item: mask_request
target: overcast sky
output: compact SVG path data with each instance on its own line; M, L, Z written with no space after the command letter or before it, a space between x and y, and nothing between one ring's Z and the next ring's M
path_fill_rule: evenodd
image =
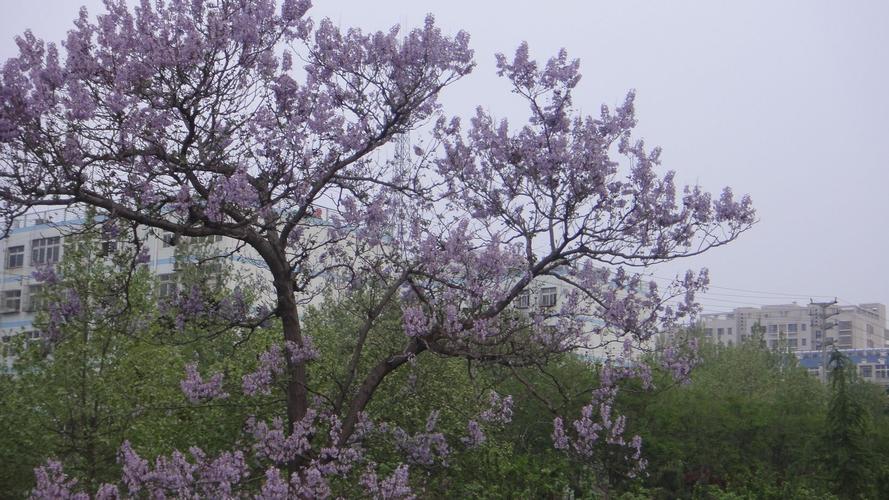
M889 302L889 73L889 1L790 1L551 1L547 2L458 0L365 1L319 0L311 15L330 17L341 26L377 30L399 23L408 27L420 26L426 13L435 13L439 25L450 34L462 29L470 32L478 66L474 73L450 89L443 98L448 114L468 115L479 104L515 123L527 114L523 104L494 73L494 52L511 54L523 39L538 59L545 59L562 47L581 61L583 78L573 100L577 107L595 114L601 104L619 104L629 88L637 89L638 135L664 148L663 168L677 170L679 179L717 191L726 185L753 197L761 223L734 243L703 256L653 271L659 276L669 276L680 269L709 267L714 288L702 302L708 312L721 312L736 306L781 303L837 296L841 303ZM82 3L94 14L102 10L100 0L0 0L0 59L15 55L14 36L29 28L46 40L61 40Z

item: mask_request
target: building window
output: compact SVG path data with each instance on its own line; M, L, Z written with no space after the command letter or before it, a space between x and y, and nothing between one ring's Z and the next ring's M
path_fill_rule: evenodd
M711 328L705 328L704 331L705 336L710 337L712 337L713 333L713 329Z
M170 273L166 274L162 274L158 275L158 294L160 298L171 298L175 296L177 291L177 279L175 273Z
M774 324L770 324L767 328L768 328L768 333L778 333L778 325Z
M28 295L26 307L26 311L31 312L40 311L46 309L45 305L46 299L39 296L43 291L43 285L33 284L28 285Z
M787 332L790 333L797 333L798 329L798 325L795 323L791 323L787 325Z
M3 292L2 299L2 312L7 314L19 312L21 308L21 290L7 290Z
M541 289L540 294L540 307L553 307L556 305L557 295L557 288L553 287L547 287Z
M733 336L733 328L729 327L728 329L727 327L727 335L731 336L732 334Z
M192 237L192 241L199 244L209 244L221 242L224 236L218 235L209 235L211 236Z
M889 365L882 364L884 365L875 365L875 377L878 379L885 379L889 378Z
M807 346L807 339L805 338L801 338L800 341L802 346Z
M11 348L11 340L12 340L11 336L7 334L0 337L0 356L7 357L12 355Z
M8 269L19 268L23 267L24 263L25 246L14 246L7 249L7 255L6 268Z
M517 295L515 303L515 308L525 309L530 306L530 293L528 290L524 290L519 294Z
M102 256L109 256L117 253L118 247L118 242L115 240L105 240L107 241L102 241L101 245L101 249L100 251Z
M37 330L32 331L25 331L21 333L21 334L25 341L26 345L30 345L40 341L42 337L42 333Z
M788 347L795 349L797 346L797 339L793 338L795 339L788 339Z
M873 367L870 365L860 365L859 368L859 372L862 378L872 378L873 376Z
M178 239L177 239L175 234L171 232L163 232L162 237L163 247L171 247L176 245Z
M59 262L60 258L61 242L61 237L55 237L43 238L32 240L32 257L31 262L32 266L37 265L53 264Z

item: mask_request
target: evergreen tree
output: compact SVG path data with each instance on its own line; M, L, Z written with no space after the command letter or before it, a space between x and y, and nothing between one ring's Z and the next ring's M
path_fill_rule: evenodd
M834 492L841 497L855 499L873 497L872 471L873 457L867 443L870 427L869 414L861 399L856 395L862 391L854 370L855 366L848 357L838 350L834 350L829 357L829 379L832 392L828 407L826 425L824 463L834 488Z

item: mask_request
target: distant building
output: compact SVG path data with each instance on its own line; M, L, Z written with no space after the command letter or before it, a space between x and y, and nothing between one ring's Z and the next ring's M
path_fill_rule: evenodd
M580 293L580 313L572 317L578 320L585 335L584 346L574 351L590 361L600 362L608 360L616 360L629 361L625 357L634 359L656 348L656 337L644 340L634 339L630 333L618 332L616 327L606 327L602 317L604 313L602 306ZM566 265L552 271L553 276L540 276L534 279L522 293L518 295L511 306L520 313L530 317L541 313L549 317L544 322L546 327L555 329L560 320L559 311L572 294L579 291L572 285L555 277L570 272ZM620 298L625 295L626 290L614 290ZM630 348L628 353L624 342L630 336Z
M76 207L66 209L56 209L24 215L14 220L8 236L0 240L0 371L10 368L12 360L8 346L16 335L35 340L41 335L34 323L36 315L42 306L38 297L42 285L32 275L38 267L53 266L61 261L65 248L64 244L67 236L78 231L85 221L83 209ZM237 275L269 278L267 268L256 252L229 238L218 236L199 238L190 238L140 226L140 240L149 257L145 264L157 278L157 293L159 297L169 297L175 295L179 286L176 252L177 245L182 242L200 239L209 244L222 256L218 265L231 268ZM555 329L559 321L559 312L570 296L573 287L553 276L542 276L535 279L513 304L516 311L528 315L543 314L547 316L546 327ZM600 360L622 357L624 348L623 338L604 326L598 315L601 308L588 300L582 300L585 310L590 313L579 316L583 331L589 336L585 342L589 346L578 350L591 359ZM313 215L316 230L325 230L329 225L328 214L319 208ZM634 342L634 355L650 350L653 346L653 341ZM114 239L102 242L103 252L109 254L116 252L118 243ZM311 294L299 299L309 303L318 304L324 297L320 294ZM269 290L255 290L269 298L273 292ZM560 267L553 274L565 273L567 269ZM101 221L104 217L97 214L97 220Z
M889 348L875 348L873 349L858 349L842 350L855 366L858 374L862 379L889 388ZM798 359L801 367L805 368L813 375L821 379L826 380L825 370L826 360L830 355L830 351L822 351L798 351L794 353Z
M6 238L0 238L0 328L0 371L9 368L12 362L8 347L14 336L20 335L30 340L39 339L40 333L33 323L37 313L42 307L38 295L43 285L32 276L37 267L53 266L61 261L65 248L64 244L67 236L78 231L85 221L83 209L56 209L27 214L15 219ZM176 293L179 281L176 257L176 246L181 240L201 241L212 246L223 259L216 265L224 265L240 276L255 276L267 273L264 264L252 250L240 248L234 240L218 236L195 238L177 237L171 233L141 227L139 237L150 258L145 264L158 279L158 293L160 297L171 296ZM103 254L109 255L117 251L119 242L115 239L101 242ZM103 220L103 216L98 215L97 220Z
M739 307L728 313L702 314L699 320L704 336L714 342L725 345L735 345L754 336L762 339L769 348L784 348L794 351L810 351L821 350L824 345L833 345L842 350L857 349L869 349L889 347L889 330L886 326L886 306L878 303L866 303L857 305L820 305L816 304L800 305L795 304L755 307Z

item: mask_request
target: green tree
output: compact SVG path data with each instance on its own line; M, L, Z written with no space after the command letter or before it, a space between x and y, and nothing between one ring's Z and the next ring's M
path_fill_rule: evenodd
M825 486L817 478L816 462L811 458L815 453L826 402L825 388L804 370L796 366L793 358L762 348L758 341L750 341L739 346L725 347L705 342L700 351L700 361L686 384L677 383L668 375L654 371L655 393L625 390L621 405L632 431L642 436L644 454L649 460L647 486L661 492L651 494L665 498L690 497L696 488L713 486L762 498L792 498L800 488L812 487L823 490Z
M824 464L836 494L843 498L857 499L862 498L872 498L875 493L873 479L874 473L873 468L874 458L867 441L871 431L870 415L863 401L864 384L858 381L855 372L855 366L848 357L838 350L834 350L831 354L828 363L831 394L826 416Z
M158 282L147 266L139 264L140 240L129 241L130 233L113 221L99 220L90 212L82 228L66 236L63 258L54 268L40 268L34 276L44 281L34 303L38 309L34 323L38 337L18 334L12 348L16 356L12 372L0 377L0 427L16 431L0 433L0 492L21 496L33 486L33 469L51 456L65 463L66 472L90 488L119 475L117 453L124 439L145 453L164 454L196 444L212 451L232 446L248 413L258 413L257 407L234 398L210 405L191 405L180 388L186 363L199 360L209 368L226 372L228 382L236 384L254 352L237 347L245 332L219 326L215 310L187 311L188 293L198 286L198 292L212 298L204 304L225 304L231 277L217 266L210 266L212 250L199 242L178 248L177 293L160 298ZM210 334L221 341L211 344L200 340ZM249 304L249 297L241 297L243 304ZM265 332L255 334L261 339Z
M155 310L151 277L147 268L132 265L135 249L113 242L104 244L99 223L90 214L83 232L67 237L62 261L54 268L39 269L36 274L44 282L34 304L39 308L34 324L40 340L19 335L15 346L16 356L12 374L5 381L4 422L19 431L4 437L14 454L3 455L4 487L9 491L20 490L32 481L32 469L49 453L64 461L73 475L92 487L116 473L116 454L120 443L139 421L149 418L145 412L150 408L170 405L182 398L176 392L176 381L182 366L181 359L175 351L162 346L146 344L137 333L145 330Z

